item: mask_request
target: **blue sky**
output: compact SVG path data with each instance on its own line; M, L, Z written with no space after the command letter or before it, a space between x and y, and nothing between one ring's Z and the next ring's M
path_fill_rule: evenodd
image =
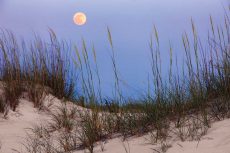
M190 19L193 18L198 28L201 38L206 36L209 28L209 15L213 16L214 20L218 23L222 21L224 12L223 7L228 1L226 0L19 0L0 0L0 27L12 30L16 35L30 38L33 31L40 34L45 40L47 37L47 28L50 27L56 32L59 38L65 39L80 45L81 38L84 37L89 46L95 45L97 51L100 70L103 80L103 88L105 93L110 89L113 83L113 77L109 55L110 50L105 27L109 26L112 32L119 68L119 72L123 80L130 86L135 88L135 90L142 90L146 88L148 74L150 70L150 63L148 42L154 24L158 29L162 48L162 53L163 71L167 71L167 60L169 45L169 40L172 44L173 48L180 56L182 51L181 34L185 31L191 31ZM74 14L79 11L84 12L87 16L87 23L83 26L78 26L73 23L72 19ZM133 92L125 93L131 95L135 94L134 89Z

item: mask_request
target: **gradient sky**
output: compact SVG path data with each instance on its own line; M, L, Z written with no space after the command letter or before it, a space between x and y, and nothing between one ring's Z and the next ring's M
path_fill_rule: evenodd
M147 77L150 70L150 63L148 42L154 24L158 29L162 48L162 62L167 63L167 59L169 46L169 41L171 41L173 48L179 56L182 51L181 34L185 31L191 31L190 19L193 18L198 28L201 38L205 38L209 28L209 15L213 16L214 20L218 23L222 22L224 12L223 8L230 1L226 0L0 0L0 27L12 30L16 35L30 38L33 31L38 33L45 38L47 37L47 30L49 26L57 33L58 37L80 44L82 36L91 46L93 41L97 51L100 70L103 80L103 91L107 94L113 83L113 77L109 55L110 50L105 27L109 26L112 32L115 49L117 53L119 70L121 77L129 86L125 91L129 90L128 95L136 94L136 91L146 89ZM74 14L79 11L84 12L87 16L87 23L83 26L78 26L74 24L72 19ZM168 68L163 66L165 71Z

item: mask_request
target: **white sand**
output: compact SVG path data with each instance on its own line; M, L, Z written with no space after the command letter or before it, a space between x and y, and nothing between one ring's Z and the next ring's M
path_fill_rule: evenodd
M16 149L21 150L22 145L19 143L22 143L26 135L26 129L29 128L35 124L36 124L45 119L46 116L43 114L38 112L37 109L33 108L33 104L32 103L25 100L21 100L19 107L17 108L17 112L14 112L10 111L6 120L4 119L0 119L0 139L2 146L2 153L13 153L12 148Z
M169 149L167 153L230 153L230 119L226 119L226 120L214 123L210 129L208 131L207 135L203 136L200 142L192 141L194 142L175 142L173 146Z
M26 129L31 127L36 124L41 123L48 122L49 118L46 112L40 112L34 108L32 103L25 100L21 100L20 104L16 112L9 111L8 119L0 119L0 140L2 144L1 153L15 153L14 149L21 151L23 147L21 144L26 136ZM172 147L166 153L230 153L230 119L214 123L208 131L207 135L204 136L199 143L199 145L197 141L188 142L190 141L183 142L177 141L171 143ZM157 146L149 144L149 141L146 140L147 136L138 137L132 138L125 142L122 142L120 138L116 138L108 141L104 146L104 153L126 153L124 145L129 150L130 148L130 153L152 153L155 151L152 149L157 149ZM101 149L99 144L95 149L95 152L100 153ZM76 151L73 153L82 153L85 151ZM54 103L61 103L56 98Z

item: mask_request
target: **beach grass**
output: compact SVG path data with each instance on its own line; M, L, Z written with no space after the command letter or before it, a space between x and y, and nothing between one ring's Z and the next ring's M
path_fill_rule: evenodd
M41 107L42 99L46 93L51 93L59 98L64 98L74 100L75 91L74 78L75 74L71 74L71 65L69 61L68 56L69 46L67 42L63 41L59 41L56 37L55 33L51 30L49 30L50 37L50 41L48 42L43 41L42 39L35 35L33 40L29 43L22 40L16 40L16 36L12 33L6 30L2 30L0 40L0 57L1 61L0 74L0 79L3 83L5 95L5 102L14 112L19 102L18 100L22 93L26 91L29 95L30 100L33 102L35 107Z

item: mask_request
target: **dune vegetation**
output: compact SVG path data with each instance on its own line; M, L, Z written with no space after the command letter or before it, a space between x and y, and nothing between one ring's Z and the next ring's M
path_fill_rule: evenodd
M148 93L144 96L134 100L125 97L122 92L119 71L119 67L117 67L116 52L112 39L112 34L109 28L107 29L108 37L108 42L111 48L111 63L114 74L114 97L108 98L104 98L100 87L102 80L100 76L100 68L97 63L97 54L94 48L89 50L84 40L82 42L82 50L79 50L76 46L65 41L59 40L53 31L49 29L50 37L50 41L43 41L40 37L36 36L30 43L22 40L17 40L13 34L6 30L2 30L0 36L0 78L3 91L0 95L0 112L6 117L9 110L15 111L20 102L19 99L25 92L36 108L42 110L45 97L50 93L64 102L56 111L51 114L52 122L46 125L34 127L31 132L24 145L28 153L51 153L72 152L75 150L87 149L90 153L94 153L94 146L100 142L103 151L103 142L117 136L122 137L123 141L132 136L141 136L146 134L150 135L149 139L150 143L158 143L162 146L155 152L166 152L170 145L167 140L174 134L182 141L191 140L195 140L199 141L202 136L205 135L212 122L230 117L230 19L226 12L225 22L221 24L216 24L210 16L210 22L211 30L207 36L207 43L202 44L193 21L191 21L192 35L185 33L182 37L182 41L185 55L183 64L179 65L173 55L174 52L171 46L169 50L170 59L169 63L168 78L163 77L161 72L160 37L155 26L153 29L152 37L149 43L151 60L151 66ZM83 111L74 107L68 108L66 101L71 101L78 106L84 107ZM57 143L52 141L56 134L54 133L58 133ZM75 58L70 58L74 49ZM94 58L94 62L89 60Z

